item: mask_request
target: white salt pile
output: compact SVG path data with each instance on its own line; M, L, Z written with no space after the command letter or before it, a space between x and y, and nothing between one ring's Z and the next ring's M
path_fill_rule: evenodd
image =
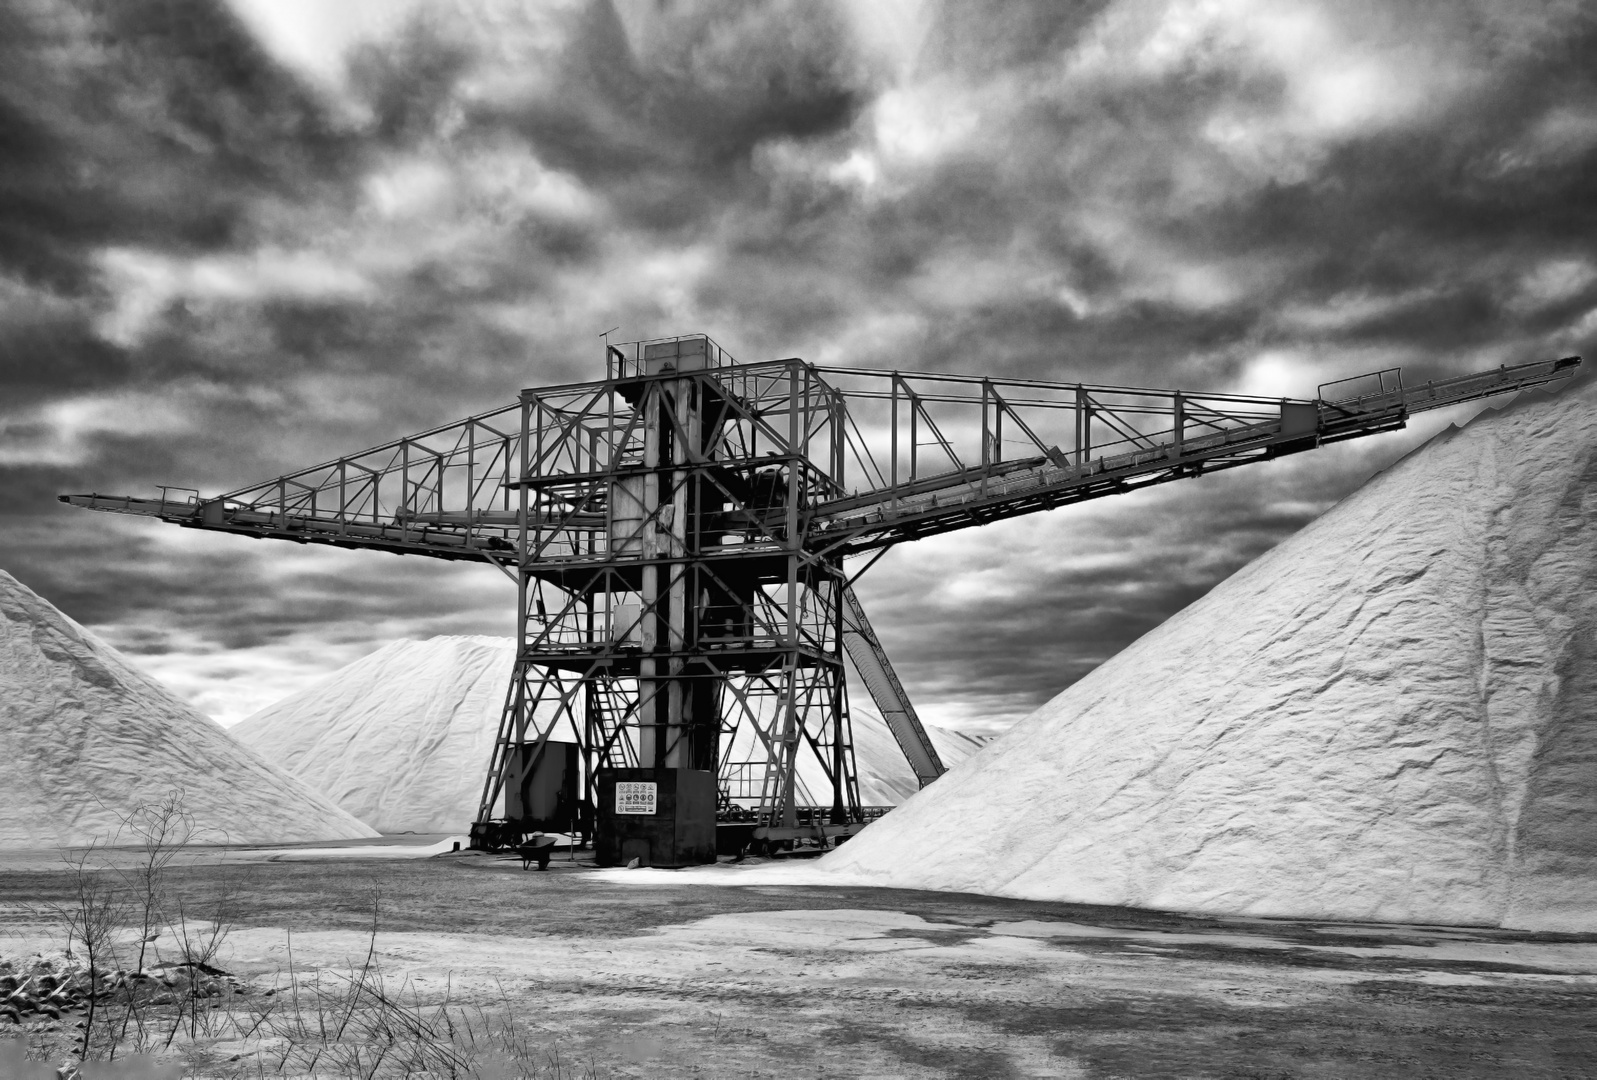
M1439 436L1045 705L991 745L820 863L829 873L888 886L970 891L1029 898L1247 915L1447 923L1597 932L1597 395L1587 386L1556 397L1535 393Z
M851 724L857 781L861 804L867 806L897 806L919 790L919 784L900 747L883 720L873 711L856 705L851 708ZM922 723L944 766L950 768L977 752L983 744L966 734L927 723ZM800 756L800 778L811 792L830 792L823 772L811 755ZM830 794L819 800L830 804Z
M199 830L194 839L210 842L277 843L360 838L375 835L369 828L233 739L221 727L134 667L125 657L0 570L0 759L4 764L4 797L0 799L0 848L45 848L80 845L99 840L135 842L121 824L140 803L157 801L179 788Z
M444 635L423 641L399 640L333 673L325 679L250 716L230 730L236 737L382 833L466 831L475 818L516 654L511 638Z
M466 831L475 818L514 660L514 641L506 637L442 637L394 642L240 722L230 733L383 833ZM880 718L857 709L853 724L861 800L868 805L896 805L919 788L905 758ZM970 737L927 726L946 766L963 759L979 747ZM823 778L817 766L800 777L819 792Z

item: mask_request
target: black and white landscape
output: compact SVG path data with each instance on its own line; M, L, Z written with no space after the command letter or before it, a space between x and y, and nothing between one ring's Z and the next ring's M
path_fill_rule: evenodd
M1576 1076L1597 1060L1597 399L1597 11L1582 3L1105 0L1003 4L834 0L0 0L0 1075L99 1076L113 1056L176 1076ZM753 857L685 870L603 869L562 843L550 864L466 849L513 669L516 585L508 568L232 537L60 505L59 493L216 494L514 401L523 388L600 379L609 342L706 332L742 362L799 356L811 363L1309 399L1335 380L1400 366L1404 386L1578 354L1589 360L1567 385L1415 415L1399 431L895 546L857 590L949 773L923 789L860 685L849 698L861 804L894 809L821 858Z

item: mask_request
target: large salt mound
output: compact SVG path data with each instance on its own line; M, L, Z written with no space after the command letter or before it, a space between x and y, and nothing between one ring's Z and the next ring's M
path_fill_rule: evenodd
M514 662L514 643L505 637L446 637L396 641L339 670L313 686L270 705L231 728L232 734L381 832L463 832L474 821Z
M0 759L6 780L0 803L0 848L44 848L81 845L100 840L134 841L120 826L134 808L180 788L198 829L196 840L271 843L372 837L372 830L231 738L222 728L138 670L118 652L0 570Z
M851 725L857 783L862 806L897 806L919 791L919 784L900 747L883 720L871 710L853 706ZM966 734L926 723L924 727L945 767L951 768L980 750L982 744ZM823 771L810 754L800 757L800 777L811 792L829 791ZM831 803L829 794L820 801Z
M514 641L495 637L439 637L394 642L240 722L231 733L365 822L386 833L464 831L474 820L514 661ZM915 777L882 720L862 710L855 713L854 735L861 800L868 805L895 805L917 790ZM969 737L928 725L928 731L947 765L963 760L980 746ZM820 791L818 766L800 777Z
M1442 434L1090 674L820 864L822 869L883 885L992 893L1017 897L1246 915L1468 924L1597 932L1597 394L1585 387L1556 398L1538 393Z

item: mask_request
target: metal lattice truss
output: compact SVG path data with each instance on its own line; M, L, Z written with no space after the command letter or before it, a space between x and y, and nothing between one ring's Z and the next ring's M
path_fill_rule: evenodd
M1579 358L1572 357L1402 388L1396 368L1335 385L1350 396L1312 399L1268 398L948 375L815 367L796 360L727 367L722 377L769 385L796 367L814 395L831 397L843 443L836 461L805 461L814 503L804 508L813 551L856 554L907 540L1275 457L1323 444L1401 428L1410 414L1559 381L1573 374ZM165 488L161 498L71 494L61 500L92 509L158 517L177 524L313 543L380 549L443 558L495 559L515 550L520 521L515 487L523 437L539 440L575 424L599 452L626 441L625 432L599 433L590 415L558 406L561 399L601 394L606 382L527 392L545 400L534 426L518 403L206 500L184 489ZM530 501L530 525L541 533L567 531L546 541L552 552L598 519L552 496ZM559 444L539 474L548 478L568 462L571 484L580 478L576 449ZM782 417L762 412L757 425L769 437ZM832 451L836 434L816 429Z
M805 807L824 807L838 828L860 821L843 664L847 654L924 784L943 770L849 584L893 544L1401 428L1411 413L1563 380L1574 373L1578 358L1518 366L1405 389L1396 369L1321 388L1313 399L1271 398L959 375L820 367L795 359L737 365L707 337L695 336L610 347L604 380L525 390L515 404L213 498L165 489L159 499L63 495L87 508L154 516L186 527L449 559L489 560L517 582L520 649L482 805L485 818L555 732L576 732L586 771L635 765L713 769L720 777L723 801L773 827L794 827Z
M836 454L812 455L817 445L844 446L843 410L837 394L800 362L735 366L703 339L655 344L656 364L616 351L616 369L604 383L524 391L521 453L513 489L525 524L520 559L522 652L498 747L485 784L483 814L493 810L523 743L549 731L522 731L517 695L535 695L557 681L573 722L584 725L584 771L633 766L707 769L718 773L723 803L773 826L797 827L801 808L822 806L837 827L861 820L851 747L841 625L845 581L841 559L816 556L804 547L806 504L844 494L827 466ZM825 777L825 791L807 791L801 775Z

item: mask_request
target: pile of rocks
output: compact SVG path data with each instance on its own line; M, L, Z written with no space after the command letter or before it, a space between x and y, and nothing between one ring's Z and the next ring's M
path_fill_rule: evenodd
M140 1005L160 1006L192 997L212 999L243 991L242 985L226 972L202 963L159 964L142 970L98 969L93 980L87 967L74 957L63 955L48 957L42 955L24 959L0 960L0 1025L29 1025L43 1021L60 1021L64 1015L85 1008L91 992L100 1000L135 1001Z
M118 970L102 975L101 996L120 996L136 995L146 1004L163 1005L186 997L218 998L231 993L241 993L242 989L228 973L201 963L175 963L155 966L147 969L127 972Z
M81 1008L86 1002L91 989L88 970L69 957L38 957L22 960L0 960L0 1022L19 1025L46 1018L58 1022L64 1013Z

